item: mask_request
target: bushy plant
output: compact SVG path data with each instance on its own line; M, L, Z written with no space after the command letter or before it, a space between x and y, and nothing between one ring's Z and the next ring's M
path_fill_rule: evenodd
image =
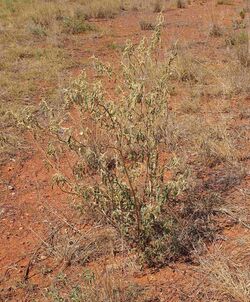
M184 169L175 174L176 160L169 164L171 144L168 139L169 113L168 109L169 81L171 77L172 63L176 55L171 52L163 62L159 57L160 35L163 21L161 17L150 40L143 38L137 47L129 41L124 49L121 64L121 71L117 76L110 66L102 63L97 58L93 58L97 81L89 82L84 71L65 92L65 107L61 116L56 116L55 110L49 108L44 101L39 112L35 117L26 113L24 122L32 129L38 128L45 131L47 137L50 137L47 153L48 157L48 164L56 173L52 179L63 191L78 197L95 219L100 219L113 226L128 243L142 253L144 261L151 265L160 265L188 254L200 239L198 235L192 240L192 235L206 229L207 219L202 220L202 228L195 228L192 212L185 216L185 211L191 204L177 199L187 188L188 169ZM115 89L111 96L105 85L107 79L114 82ZM71 173L66 168L62 169L67 157ZM173 177L169 172L171 168Z
M78 160L75 166L75 172L79 180L86 178L80 171L92 171L94 178L93 185L79 185L70 189L77 192L91 208L96 210L100 214L110 223L130 242L144 251L152 240L163 239L168 233L169 226L172 222L162 215L163 209L171 195L177 196L185 185L182 177L175 182L166 182L165 175L166 171L166 160L160 159L164 156L163 139L168 111L167 106L168 89L167 80L170 69L170 60L161 66L158 61L154 59L154 53L159 44L161 24L159 22L152 37L149 41L143 39L137 48L129 42L124 50L122 63L123 81L117 86L119 99L115 100L110 100L101 79L106 76L115 77L112 70L97 59L93 61L100 80L92 84L88 82L84 73L78 78L66 92L66 99L69 107L73 107L80 113L81 131L78 135L76 129L68 129L67 141L63 140L69 147L77 153ZM57 179L58 184L65 185L65 180ZM55 132L61 131L59 127Z

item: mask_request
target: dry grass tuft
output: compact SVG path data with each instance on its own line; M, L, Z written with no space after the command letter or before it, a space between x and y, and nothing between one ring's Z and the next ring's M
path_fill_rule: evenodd
M233 5L233 1L231 0L218 0L217 3L217 5Z
M218 24L213 23L210 28L209 31L209 35L212 37L219 37L223 35L223 32L221 28Z
M227 301L248 302L250 299L250 286L249 282L250 278L250 270L249 266L250 260L250 237L247 235L237 239L230 245L230 248L219 248L206 257L201 259L201 268L207 281L203 289L204 291L209 292L209 296L216 299L216 301Z
M83 32L91 31L95 29L96 28L88 23L86 23L84 19L73 17L66 17L68 18L64 18L64 24L63 22L64 27L64 31L65 33L74 34L85 33Z
M141 30L154 30L155 28L155 24L149 21L141 20L140 22L140 26Z
M155 2L153 4L153 12L158 13L159 13L164 10L164 2L161 0L155 0Z
M91 1L85 0L83 1L82 2L82 6L83 5L81 9L84 11L85 15L89 18L113 18L121 11L122 7L122 1L108 0L95 0Z
M170 0L166 5L168 8L183 9L187 7L187 5L191 2L188 0Z
M199 62L190 52L189 50L184 47L176 45L175 45L173 49L173 50L176 54L176 60L174 61L172 74L171 75L172 79L192 84L203 83L205 82L206 74L207 73L205 68Z

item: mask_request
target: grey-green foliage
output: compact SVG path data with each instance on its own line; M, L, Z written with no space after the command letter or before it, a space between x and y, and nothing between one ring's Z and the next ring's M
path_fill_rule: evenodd
M52 138L49 143L48 155L50 155L49 164L57 172L52 180L66 192L77 195L92 212L96 216L104 218L106 222L115 227L122 237L142 252L146 261L151 264L163 263L171 258L168 250L172 241L178 221L173 213L167 209L170 200L176 198L186 187L186 174L180 174L174 179L170 181L167 176L168 143L166 139L168 120L168 82L171 71L171 65L174 58L173 54L164 60L159 60L159 55L157 51L160 46L160 37L163 21L161 17L150 39L142 39L138 46L128 42L123 52L121 64L121 77L117 76L110 66L104 64L97 59L93 60L96 73L96 81L90 82L84 72L79 76L65 92L65 111L68 115L68 121L57 120L53 111L44 102L42 110L50 121L47 132ZM55 151L66 147L72 153L71 162L72 177L63 174L58 163L59 156ZM105 87L108 78L116 85L114 92ZM28 121L34 120L29 116Z
M108 93L105 89L102 80L104 76L116 77L110 67L106 66L97 59L93 61L98 74L98 82L89 83L84 72L65 93L68 106L74 106L80 114L81 130L77 137L75 130L71 130L71 136L67 143L78 154L79 160L77 167L87 166L96 170L96 181L91 185L78 187L78 191L91 206L96 208L120 231L123 236L136 243L144 250L152 236L158 236L154 228L161 228L160 235L162 237L170 222L161 218L162 210L170 195L177 195L185 185L181 178L175 182L165 182L166 161L160 157L167 151L167 146L164 146L164 140L168 115L168 81L172 58L163 62L156 60L155 52L159 46L162 20L157 26L150 40L143 39L136 48L131 42L125 46L121 65L123 76L121 81L117 80L118 99L113 100L109 99ZM87 122L93 125L88 126Z

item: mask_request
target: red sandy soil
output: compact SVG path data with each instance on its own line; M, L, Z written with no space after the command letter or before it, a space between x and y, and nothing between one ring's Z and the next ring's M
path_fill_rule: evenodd
M39 289L49 284L50 278L34 275L32 269L29 273L29 281L33 286L32 290L18 285L27 272L27 266L35 250L47 236L49 224L64 217L69 222L74 215L68 203L68 197L57 189L51 187L50 176L44 165L42 154L32 150L24 155L18 155L12 158L5 166L1 167L1 177L3 181L1 185L0 216L1 245L0 252L0 301L31 301L35 298L39 301L46 301L45 297L41 296ZM215 7L213 1L195 1L185 9L168 9L164 14L166 25L163 32L162 43L162 49L166 48L174 41L178 40L182 43L186 43L190 45L192 52L204 57L218 61L225 55L222 46L225 39L209 37L208 30L211 20L211 16L213 12L218 23L224 26L230 26L232 18L237 15L237 9L243 5L240 1L235 1L233 5L221 5ZM136 12L126 12L112 20L93 21L98 27L106 29L107 34L101 35L91 33L75 36L74 40L64 41L64 46L72 58L79 66L70 70L71 77L75 77L87 63L90 56L94 55L114 65L118 62L119 56L116 51L110 47L111 43L115 45L123 45L128 38L137 43L143 35L150 35L147 31L141 31L139 23L140 20L155 20L155 14ZM195 288L194 274L195 266L184 264L173 264L172 266L154 272L147 270L133 274L134 281L147 288L150 301L187 301L187 296L182 292L188 292L191 300ZM242 198L240 190L246 188L250 181L246 180L231 192L233 203ZM230 238L245 232L241 226L230 226L224 233ZM122 258L113 258L114 262L123 262ZM97 265L106 263L105 259L100 259ZM173 98L173 106L179 101ZM239 119L237 123L246 122ZM78 227L82 229L80 221Z

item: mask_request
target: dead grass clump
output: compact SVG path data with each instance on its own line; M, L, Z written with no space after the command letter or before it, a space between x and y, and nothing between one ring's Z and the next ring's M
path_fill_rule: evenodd
M242 46L237 48L236 51L236 55L239 62L243 67L248 68L250 65L250 56L249 52L248 45L244 45Z
M24 141L23 137L22 139L20 128L19 130L16 123L17 122L12 113L4 104L0 104L0 130L1 128L0 135L0 164L3 164L7 162L11 157L11 160L16 160L14 159L16 155L16 154L26 150L27 153L27 146ZM16 114L19 110L19 108L15 108L15 109Z
M188 83L204 83L205 81L206 75L206 71L200 63L184 48L179 48L181 49L175 49L173 50L177 55L173 65L171 76L172 79Z
M199 112L201 109L201 100L199 96L192 95L188 97L187 97L182 101L180 105L180 109L183 113L188 114L193 114Z
M213 166L222 163L229 163L234 161L236 154L234 145L229 133L226 129L226 125L222 123L215 125L207 123L200 121L199 126L196 124L197 130L196 134L194 133L193 139L194 139L193 143L197 151L198 156L202 162L209 166Z
M238 46L243 44L247 44L248 42L248 35L246 31L241 31L239 32L230 32L227 36L225 40L226 41L226 45L231 46Z
M51 301L95 301L99 302L108 301L135 301L142 292L143 288L127 281L127 277L131 275L140 268L135 262L135 257L129 254L126 246L117 235L113 228L108 227L98 224L90 227L89 221L83 220L79 224L79 215L73 216L70 214L70 220L54 209L45 200L40 200L47 210L47 219L51 222L45 226L48 228L48 234L44 239L33 231L36 236L41 240L41 243L31 257L25 270L23 279L19 282L20 286L27 287L30 280L33 274L38 275L42 278L48 278L52 281L43 290L44 299ZM121 261L120 257L115 257L120 252L126 261Z
M223 34L222 28L217 24L213 23L210 28L209 31L209 35L212 37L221 37Z
M184 0L176 0L175 3L175 5L176 7L181 9L182 7L182 9L185 8L186 8L186 1Z
M231 0L218 0L217 3L217 5L233 5L233 1Z
M194 112L201 110L198 103L194 108L189 106L187 110L185 106L183 111L188 110L188 114L183 115L178 119L178 123L174 122L173 124L175 135L175 145L181 149L176 149L175 152L183 152L182 150L187 150L188 154L192 154L192 159L198 167L200 164L211 167L215 167L221 164L226 166L230 166L238 160L239 156L236 147L236 137L238 136L231 131L229 131L230 125L230 118L228 119L223 117L223 113L217 114L218 107L215 108L214 113L215 116L210 120L206 120L203 118L203 114L199 116ZM179 109L182 109L182 103Z
M235 62L235 56L232 60L230 64L228 64L224 70L220 71L219 78L221 79L219 83L221 87L222 91L222 93L226 96L240 95L245 96L249 95L250 79L249 71L249 67L248 60L246 63L246 55L244 51L242 59L242 64L237 58Z
M153 24L153 23L149 21L141 20L140 22L140 26L141 30L154 30L155 28L155 24Z
M165 10L165 1L163 0L154 0L150 1L140 0L124 0L123 3L122 7L126 10L139 11L151 11L155 13L159 13Z
M47 29L40 25L30 25L30 27L29 28L31 33L35 36L40 38L45 37L48 35L46 30Z
M206 281L204 285L203 290L209 294L209 296L217 301L231 301L248 302L250 299L250 285L249 287L250 273L249 265L250 259L250 252L249 248L250 244L249 240L249 236L245 236L230 242L231 246L226 248L221 247L212 252L212 253L201 259L201 269L204 275Z
M42 4L40 4L37 8L30 12L31 15L30 18L35 25L38 25L42 27L47 29L52 26L55 21L63 18L63 11L55 4L57 3L49 2L45 2Z
M0 153L1 155L0 164L4 164L5 163L11 158L15 157L17 152L25 149L25 146L23 141L19 136L20 134L18 133L14 134L10 133L14 131L10 131L8 132L1 132L0 137Z
M234 30L245 29L246 27L246 23L244 19L241 19L237 18L233 20L232 21L232 26Z
M161 0L155 0L153 4L153 12L155 13L159 13L163 11L164 7L163 1Z
M115 231L111 229L98 227L94 227L86 231L76 231L76 229L69 228L68 226L58 226L54 227L53 236L50 236L46 242L47 244L45 247L43 255L50 254L53 256L54 261L58 264L62 263L66 267L73 265L81 265L83 266L90 262L100 258L102 256L112 253L112 249L116 240L116 236Z
M62 30L66 33L75 34L85 33L83 32L91 31L95 30L95 27L88 23L84 20L80 18L74 17L65 17L63 21L63 25L64 29Z
M230 33L226 39L226 44L229 46L232 53L233 60L232 65L237 65L237 61L239 62L242 67L242 72L247 69L250 65L249 45L249 40L248 33L245 31L239 31L241 32L234 33ZM240 69L240 66L238 66L238 69ZM248 78L247 75L246 78Z
M85 16L87 16L87 18L114 18L120 11L121 13L122 5L122 1L110 0L95 0L91 1L86 0L82 1L82 5L81 10L84 11Z
M107 266L98 271L85 268L78 277L78 280L76 281L65 274L59 274L55 279L52 286L51 286L44 291L44 296L52 302L60 301L93 302L101 302L105 301L116 302L132 302L136 301L144 295L144 288L138 284L134 284L125 280L126 272L121 270L114 272L112 270L111 264L108 269Z

